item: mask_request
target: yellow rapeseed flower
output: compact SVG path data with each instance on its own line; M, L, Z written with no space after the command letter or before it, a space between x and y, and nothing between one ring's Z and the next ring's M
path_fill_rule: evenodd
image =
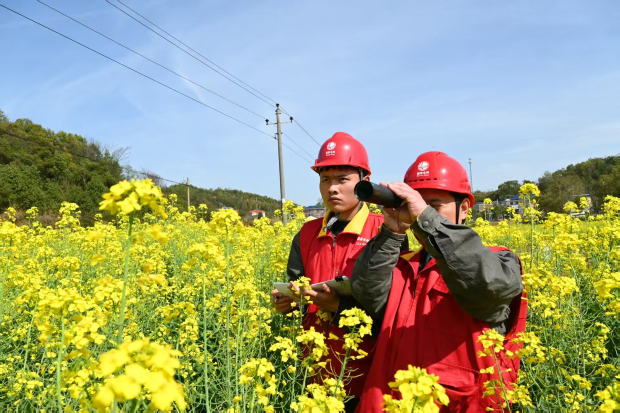
M104 200L100 204L100 210L107 210L114 215L120 212L126 215L130 215L133 212L141 210L143 206L148 206L155 213L165 219L167 215L163 207L165 200L160 188L153 184L150 179L140 180L122 181L110 188L110 192L103 195Z

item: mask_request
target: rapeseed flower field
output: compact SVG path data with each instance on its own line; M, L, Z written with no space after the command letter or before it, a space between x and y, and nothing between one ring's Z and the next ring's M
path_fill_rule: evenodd
M338 321L351 332L344 338L343 370L334 373L325 359L329 340L338 339L313 329L302 331L299 310L285 317L272 310L269 292L274 281L286 281L286 266L291 240L306 219L301 210L288 203L284 209L297 217L285 227L264 217L247 226L233 210L208 211L204 205L180 213L174 195L167 200L149 180L120 183L112 187L100 205L115 218L106 223L100 215L92 227L80 226L78 205L64 203L54 227L43 227L37 220L37 208L28 210L29 225L16 226L14 210L9 209L0 223L0 412L111 412L160 411L216 412L340 412L347 397L343 384L353 372L346 371L346 361L366 355L357 346L370 330L372 321L359 309L348 310ZM487 245L502 245L517 252L522 260L529 307L527 331L520 336L522 364L517 385L489 383L486 395L498 399L496 411L542 412L620 411L620 198L607 197L602 214L582 221L565 214L548 214L543 222L534 202L538 189L533 186L522 188L525 213L493 225L481 218L472 224ZM439 378L414 367L397 373L391 386L402 398L385 397L386 412L438 411L439 404L449 404ZM480 357L491 357L502 348L502 338L491 330L481 337L485 350ZM571 204L566 208L573 211L586 205Z

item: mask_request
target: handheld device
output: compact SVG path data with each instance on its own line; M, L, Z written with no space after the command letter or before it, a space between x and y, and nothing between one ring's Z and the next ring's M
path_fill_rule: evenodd
M312 284L311 286L312 290L318 291L322 291L322 284L327 284L329 288L336 291L340 295L352 295L350 284L350 281L347 276L339 276L334 279L318 283ZM297 301L300 297L293 292L293 291L289 289L289 283L279 282L274 282L273 284L275 289L276 289L285 296L293 298Z

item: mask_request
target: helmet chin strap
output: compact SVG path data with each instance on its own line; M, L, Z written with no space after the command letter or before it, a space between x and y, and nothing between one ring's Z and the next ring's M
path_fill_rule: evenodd
M359 181L362 182L365 176L365 172L362 168L358 168L359 177ZM360 212L359 211L363 205L363 202L359 200L357 205L358 207L358 211L356 212Z
M458 225L462 224L460 222L460 206L461 206L464 199L461 195L462 194L456 194L455 192L454 197L455 197L456 213L456 224Z
M460 207L458 201L459 200L455 200L456 210L456 224L459 225L460 225L459 217L460 213Z

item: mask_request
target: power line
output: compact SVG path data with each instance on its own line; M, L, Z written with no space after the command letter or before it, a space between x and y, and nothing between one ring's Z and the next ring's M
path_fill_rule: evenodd
M243 81L221 67L206 57L183 42L179 39L156 24L120 0L117 0L124 6L160 30L168 35L187 48L195 53L228 75L235 79L264 97L269 100L273 102L273 106L277 102L267 96ZM219 74L225 77L225 75Z
M175 184L182 185L186 186L186 183L184 183L178 182L163 178L157 174L155 173L148 173L136 171L133 171L134 173L145 176L150 179L166 181ZM199 187L196 187L192 185L188 185L193 188L199 189Z
M11 132L7 130L0 130L0 135L8 135L16 138L30 141L38 144L42 144L53 150L55 150L63 153L82 158L98 163L102 163L104 160L91 158L91 157L79 154L66 150L66 148L62 148L54 146L51 142L42 141L28 136L22 136ZM150 173L132 170L133 173L160 180L165 181L176 184L183 185L187 184L168 179L162 177L156 173ZM199 188L194 186L190 185L195 188Z
M52 10L64 16L86 28L94 32L118 45L135 54L166 70L199 87L218 97L231 103L262 119L265 117L219 94L201 85L171 69L149 58L121 43L83 23L60 11L40 0L37 0L38 2Z
M106 0L106 2L146 28L182 51L219 74L268 104L273 105L250 91L238 83L219 72L208 64L202 61L191 54L174 43L126 12L110 2L109 0ZM119 0L119 3L126 7L134 13L174 39L218 68L245 85L275 103L276 102L228 72L192 48L139 13ZM289 137L293 142L305 152L308 153L303 148ZM284 145L290 150L294 152L301 157L300 155L287 145Z
M281 144L286 147L291 151L307 162L311 164L313 164L310 162L300 154L294 150L289 146L284 143Z
M12 12L21 16L30 21L55 33L99 55L124 67L152 81L194 101L225 116L238 122L267 136L271 137L271 135L225 113L206 104L194 98L155 79L114 59L83 44L47 26L1 4L0 6Z
M108 0L106 2L146 28L168 42L177 48L217 73L222 74L209 65L195 56L183 49L151 28L117 6L113 4ZM240 87L264 102L273 107L273 104L264 99L253 92L249 90L240 84L229 78L228 79L232 82L236 84Z
M299 122L295 120L295 123L311 138L320 148L321 144L311 135L310 134Z
M36 0L41 4L73 21L78 24L92 31L129 51L139 56L189 82L233 104L262 119L265 119L265 117L209 89L201 85L171 69L151 59L106 35L55 8L40 0ZM284 134L286 136L298 147L312 158L314 157L309 153L288 135ZM137 14L144 18L144 17L120 1L118 1ZM161 28L159 29L163 31L180 42L180 41ZM219 68L217 65L209 60L205 56L205 59L212 63ZM191 50L195 52L193 49L181 42L183 44ZM152 24L149 20L145 18L148 21ZM224 69L220 68L227 73ZM244 84L241 80L237 79ZM250 88L252 87L246 84ZM159 28L156 24L155 26Z
M274 103L271 104L253 93L249 91L238 83L221 73L209 65L201 61L205 65L224 77L265 102L273 106L276 102L275 100L267 96L227 71L185 43L167 31L132 8L122 1L118 0L119 3L161 31L204 59L211 64L230 76L264 97ZM113 4L108 0L106 0L107 3L114 7L159 36L195 59L197 58L190 54L146 25ZM319 146L322 145L297 121L294 122ZM289 116L291 116L285 109L281 107L282 112L283 112Z
M311 159L313 159L313 156L309 153L294 140L288 135L285 133L282 134L287 137L289 139L298 147L309 156L310 156Z
M63 153L82 158L98 163L102 163L103 160L91 158L91 157L79 154L66 150L66 148L61 148L53 145L53 143L40 140L27 136L22 136L18 134L13 133L7 130L0 130L0 135L7 135L16 138L33 142L44 145L50 149L58 151ZM149 173L137 171L134 170L131 172L141 175L149 177L154 177L158 179L176 184L185 185L185 184L164 178L155 173Z
M91 158L91 157L79 154L69 151L65 148L61 148L53 145L53 143L40 140L32 138L33 137L24 136L11 132L7 130L0 130L0 135L8 135L19 139L26 140L47 146L50 149L58 151L63 153L82 158L98 163L102 163L104 160ZM179 182L168 179L162 177L156 173L149 173L138 171L132 170L132 172L141 175L151 178L153 178L179 185L188 185L185 183ZM305 160L301 155L289 147L287 145L287 148L301 157ZM189 185L190 187L198 189L204 189L193 185Z
M240 120L231 116L200 101L180 91L134 69L106 55L55 30L4 5L0 4L0 6L32 22L57 34L89 50L138 74L189 99L225 116L262 134L273 138L271 135ZM287 148L301 157L298 153L287 146Z

